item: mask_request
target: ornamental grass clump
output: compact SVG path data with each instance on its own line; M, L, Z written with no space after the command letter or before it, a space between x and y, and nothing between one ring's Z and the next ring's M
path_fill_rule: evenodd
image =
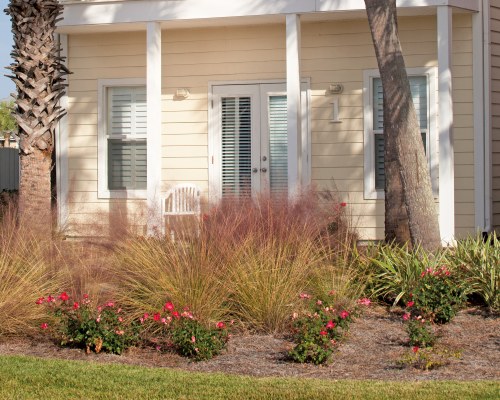
M0 226L0 337L7 335L25 335L36 331L34 327L38 326L47 316L32 306L38 293L57 292L65 283L64 269L55 261L57 257L57 249L51 239L40 235L35 231L16 224L16 216L14 211L12 207L3 214Z
M166 295L182 308L187 307L207 322L220 320L227 312L227 294L224 288L224 282L226 271L226 267L219 251L214 251L214 247L209 247L203 238L198 238L187 242L173 241L169 238L153 237L148 238L136 237L131 237L118 244L115 251L115 259L111 267L116 298L125 307L137 318L141 316L145 310L161 309Z
M417 284L422 273L428 268L434 269L437 268L444 262L446 254L445 252L428 253L420 247L416 247L411 249L406 245L400 246L393 244L380 244L370 251L373 255L367 259L364 270L370 274L369 278L368 291L371 297L377 297L389 302L394 306L403 301L412 291Z
M478 299L492 311L496 312L500 311L500 240L494 232L484 239L481 235L464 239L457 242L457 246L452 250L449 259L458 271L461 281L465 283L467 287L467 292L469 296Z
M117 244L112 271L117 299L138 317L146 309L158 309L166 296L181 308L187 307L205 323L212 323L225 319L235 319L244 327L254 331L273 332L284 330L289 323L288 316L297 305L297 295L311 284L314 271L328 259L336 248L332 243L343 240L345 234L344 219L345 205L328 203L309 192L293 203L284 198L269 197L247 198L225 198L201 215L199 225L193 226L192 220L185 224L176 223L171 235L144 238L131 236ZM332 222L336 222L335 229L328 227Z
M311 285L315 271L328 259L332 250L331 243L340 238L344 206L323 202L311 193L306 193L297 202L291 202L284 198L226 199L204 217L203 230L210 242L224 254L226 268L225 290L228 294L228 302L231 317L241 322L243 326L254 331L271 333L285 330L289 323L288 315L299 306L297 296ZM335 232L328 232L329 221L337 221Z

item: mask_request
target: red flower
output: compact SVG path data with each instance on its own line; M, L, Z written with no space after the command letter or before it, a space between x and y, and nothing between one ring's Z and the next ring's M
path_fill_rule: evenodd
M306 293L302 293L298 296L302 299L309 299L312 297L308 294Z
M43 298L45 297L41 297L37 299L35 303L38 305L42 304L45 299Z
M179 312L175 311L173 311L172 314L173 317L177 319L180 319L180 315Z
M403 320L406 321L410 319L410 315L409 313L405 313L403 316Z
M172 311L174 310L174 306L172 302L167 302L164 306L164 310Z
M46 323L42 323L40 326L41 330L42 328L43 330L48 329L48 324Z
M161 317L160 313L155 313L153 316L154 321L158 321L162 318Z
M335 328L336 325L335 324L331 319L330 321L328 321L326 325L326 329L331 329Z
M74 310L76 310L80 308L79 304L78 302L74 302L73 307Z
M327 332L323 330L318 333L322 336L326 336L327 334Z
M412 307L414 305L414 301L408 301L407 303L407 307Z
M345 310L343 310L340 314L340 318L345 319L349 316L349 312Z
M69 300L69 296L66 292L62 292L59 296L58 298L63 301L65 301Z
M217 323L216 326L219 329L224 329L225 327L225 326L224 322L221 321Z
M55 302L55 298L50 295L47 297L47 303Z
M419 347L418 346L414 346L412 349L413 352L416 353L419 351Z
M147 320L149 316L149 314L148 313L144 313L143 318L145 320Z

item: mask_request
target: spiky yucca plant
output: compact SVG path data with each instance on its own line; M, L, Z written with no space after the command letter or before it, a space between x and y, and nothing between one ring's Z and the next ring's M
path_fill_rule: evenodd
M55 29L63 7L57 0L10 0L8 7L5 11L11 18L14 43L12 53L13 63L8 67L12 72L11 78L16 85L17 95L15 102L14 116L19 126L21 165L21 172L19 196L19 210L22 224L34 220L39 227L47 229L50 225L52 153L54 146L54 133L57 122L64 116L65 112L57 103L64 94L65 87L64 78L68 72L59 53L60 46L56 40Z

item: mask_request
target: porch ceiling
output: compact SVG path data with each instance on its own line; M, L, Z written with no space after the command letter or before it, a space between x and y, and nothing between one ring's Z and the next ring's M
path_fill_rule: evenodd
M163 3L177 4L178 12L173 8L167 12L168 4L161 7L157 0L129 1L63 1L65 8L63 15L64 19L59 23L58 32L68 34L75 33L137 31L145 30L148 21L160 21L162 29L185 29L269 24L284 23L286 13L300 13L302 22L317 22L347 20L366 18L366 13L363 0L307 0L273 1L273 7L257 6L251 10L225 10L220 12L214 11L203 14L199 10L194 12L187 12L191 0L164 1ZM464 0L399 0L398 16L412 16L435 15L437 5L447 5L454 6L453 12L460 13L476 11L477 0L467 0L468 8L460 8ZM222 9L221 5L227 0L212 0L211 7L217 9ZM192 0L202 8L206 0ZM230 0L231 4L240 3L236 0ZM182 3L184 8L179 8Z

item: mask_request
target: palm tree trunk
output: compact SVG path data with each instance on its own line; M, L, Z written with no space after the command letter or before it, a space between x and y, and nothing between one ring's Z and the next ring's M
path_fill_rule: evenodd
M64 95L65 85L64 77L68 72L59 53L60 48L55 36L56 25L63 6L56 0L10 0L9 5L5 12L11 17L14 45L11 55L14 61L8 68L13 72L10 78L14 81L17 91L14 116L19 126L21 169L19 197L19 223L32 225L37 228L50 232L51 222L51 184L52 154L54 146L54 132L58 121L65 115L65 111L58 106L58 101Z

